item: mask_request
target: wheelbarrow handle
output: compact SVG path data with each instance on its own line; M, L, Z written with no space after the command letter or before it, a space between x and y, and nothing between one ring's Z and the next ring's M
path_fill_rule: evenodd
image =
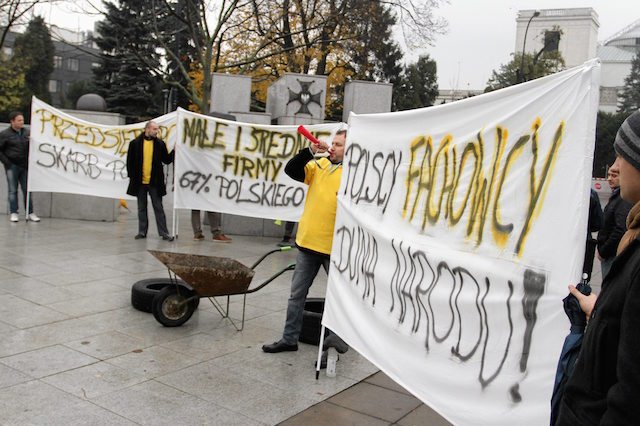
M247 290L246 293L247 294L255 292L261 289L281 275L286 272L295 269L295 263L293 263L288 265L288 266L276 273L261 284L258 286L252 289Z
M265 258L274 253L279 252L283 252L291 250L293 248L290 246L287 246L272 250L268 252L258 259L250 268L252 270L256 268Z

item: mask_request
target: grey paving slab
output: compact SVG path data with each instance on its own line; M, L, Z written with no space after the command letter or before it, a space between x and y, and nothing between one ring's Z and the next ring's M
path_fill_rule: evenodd
M8 357L0 358L0 363L22 372L34 378L40 378L98 362L95 358L86 355L60 345L48 347Z
M98 359L104 360L125 354L135 350L144 348L144 343L143 339L136 338L117 331L112 331L88 337L81 339L66 343L65 346Z
M0 424L5 425L128 425L136 424L122 417L88 402L81 400L74 396L39 381L33 381L0 390Z
M343 392L328 399L331 403L363 413L370 415L377 418L391 422L395 422L404 417L419 406L422 403L414 397L363 382L356 385Z
M7 323L17 328L26 328L49 323L56 321L61 321L70 317L65 314L44 306L41 306L15 296L5 294L0 296L0 315L3 319L3 322Z
M224 355L235 352L245 347L241 342L231 339L226 336L216 336L205 333L198 333L193 335L162 344L161 346L182 354L205 361Z
M324 401L280 423L281 426L312 426L327 425L331 424L336 425L365 426L385 426L391 424L388 422Z
M244 425L260 425L261 423L252 420L239 413L233 412L220 407L211 401L206 401L195 396L154 381L150 381L132 387L122 391L113 393L93 399L92 402L135 422L142 425L213 425L217 424Z
M164 375L173 371L180 370L201 362L195 358L191 357L157 346L144 349L109 359L106 362L145 377L149 379Z
M67 315L77 317L85 315L107 311L130 306L130 291L120 289L117 292L91 296L87 296L55 303L48 305L49 308Z
M10 278L17 278L23 276L20 274L5 268L1 267L0 268L0 280L2 280Z
M90 399L127 388L147 380L144 376L135 373L104 362L100 362L46 377L42 381L64 391L75 395L83 399Z
M17 328L9 324L5 323L2 321L0 321L0 339L2 335L3 334L12 331L18 330L17 329Z
M33 380L32 377L17 370L4 365L0 363L0 389L12 386Z

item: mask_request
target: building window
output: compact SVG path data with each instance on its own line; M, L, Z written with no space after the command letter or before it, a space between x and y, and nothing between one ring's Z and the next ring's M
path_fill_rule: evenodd
M92 62L91 64L91 68L94 69L100 68L101 66L101 64L96 62Z
M79 69L79 60L74 58L69 58L67 61L67 69L71 71L78 71Z
M62 67L62 57L60 56L54 56L53 59L54 69L61 69Z
M60 90L60 85L61 87L60 81L56 80L49 80L49 92L52 93L58 93Z

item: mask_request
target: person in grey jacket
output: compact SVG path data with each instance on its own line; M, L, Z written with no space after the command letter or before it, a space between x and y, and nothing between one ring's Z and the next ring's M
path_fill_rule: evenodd
M617 159L609 169L607 178L612 191L609 201L604 210L604 224L597 237L598 247L598 257L601 263L602 273L603 278L606 276L610 269L616 254L617 247L626 229L626 221L628 213L631 208L631 204L620 197L619 180L619 160Z
M8 197L10 212L10 222L19 222L18 207L18 185L21 188L25 206L29 204L27 219L34 222L39 222L40 218L33 213L33 204L30 196L27 204L27 187L28 167L29 145L29 133L28 129L24 128L24 115L20 112L14 111L9 114L10 123L10 127L0 133L0 161L4 166L7 178L8 190Z

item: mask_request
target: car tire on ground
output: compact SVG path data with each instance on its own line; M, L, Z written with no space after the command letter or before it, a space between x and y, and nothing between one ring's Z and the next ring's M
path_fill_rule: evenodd
M131 303L134 308L147 313L152 313L153 298L166 286L174 284L170 278L152 278L141 280L133 284L131 292ZM185 286L187 285L182 280L178 280L178 285ZM194 303L196 308L198 307L199 299L195 299Z

